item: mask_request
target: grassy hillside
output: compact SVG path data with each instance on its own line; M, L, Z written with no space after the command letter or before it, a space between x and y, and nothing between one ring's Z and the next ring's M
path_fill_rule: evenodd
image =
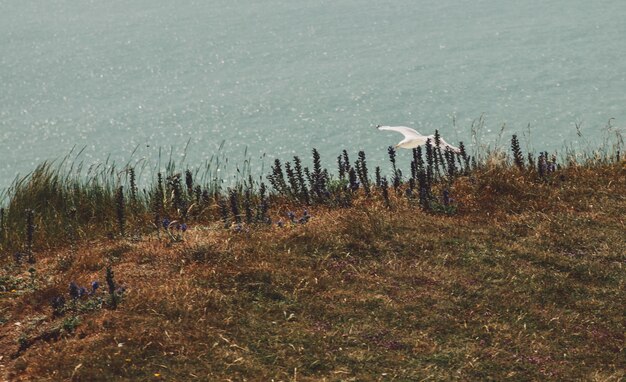
M480 161L473 165L458 158L459 166L450 171L450 161L432 168L427 157L413 175L376 179L356 163L335 178L312 165L307 181L298 182L296 160L284 174L285 188L281 190L279 171L274 167L271 193L246 183L220 193L203 186L178 188L172 174L142 194L129 183L77 179L45 166L15 187L3 214L0 284L0 380L142 381L231 380L269 381L566 380L620 381L626 378L626 302L626 163L618 160L558 164L541 156L530 161L515 154L496 162ZM184 185L184 173L177 180Z

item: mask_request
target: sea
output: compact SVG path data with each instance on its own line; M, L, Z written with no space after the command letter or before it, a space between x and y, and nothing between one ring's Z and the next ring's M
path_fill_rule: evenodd
M377 1L347 0L0 0L0 190L7 189L17 177L25 176L43 161L81 163L81 167L143 165L152 176L173 159L180 168L201 166L217 156L224 158L224 178L232 177L244 162L257 177L267 170L275 158L291 160L295 154L310 164L311 149L319 150L324 166L332 168L343 148L353 155L364 149L370 166L386 166L387 147L400 141L400 134L375 130L378 125L407 125L426 135L438 131L450 143L464 142L469 151L486 146L507 148L511 134L518 134L524 151L563 152L566 148L585 151L623 129L626 119L626 0L381 0ZM401 150L398 161L409 161L410 152Z

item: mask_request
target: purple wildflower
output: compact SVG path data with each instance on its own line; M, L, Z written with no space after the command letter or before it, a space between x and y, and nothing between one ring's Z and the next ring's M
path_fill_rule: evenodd
M299 219L299 223L301 224L305 224L306 223L310 220L311 216L306 208L303 212L303 216Z
M83 296L88 294L88 293L85 287L80 287L78 291L78 296L79 298Z
M80 293L78 285L74 282L71 282L69 286L69 292L71 298L76 299L80 297Z
M449 205L451 200L449 195L449 191L446 189L444 189L443 192L443 203L446 207L447 206Z
M14 254L14 259L17 264L20 264L24 256L25 258L26 254L18 252L17 252L15 253Z
M288 213L287 211L287 216L290 220L290 221L295 223L295 214L293 212L289 211Z
M65 306L65 299L62 295L58 295L60 296L53 297L50 304L51 304L53 311L53 315L56 316L60 316L62 313Z

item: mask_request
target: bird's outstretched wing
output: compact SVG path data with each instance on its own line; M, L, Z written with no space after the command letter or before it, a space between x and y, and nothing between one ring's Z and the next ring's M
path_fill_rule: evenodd
M384 126L378 125L376 129L383 130L395 131L404 135L405 138L410 139L419 138L423 136L420 134L415 130L411 128L403 126Z

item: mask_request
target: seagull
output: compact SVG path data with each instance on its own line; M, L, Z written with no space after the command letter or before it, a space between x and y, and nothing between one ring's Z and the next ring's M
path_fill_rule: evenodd
M426 144L427 140L430 139L432 145L435 146L435 135L430 135L426 136L422 135L415 130L411 128L403 126L384 126L378 125L377 130L386 130L399 132L404 135L404 139L398 143L395 147L410 149ZM440 136L440 147L444 148L456 153L460 153L460 149L447 143Z

